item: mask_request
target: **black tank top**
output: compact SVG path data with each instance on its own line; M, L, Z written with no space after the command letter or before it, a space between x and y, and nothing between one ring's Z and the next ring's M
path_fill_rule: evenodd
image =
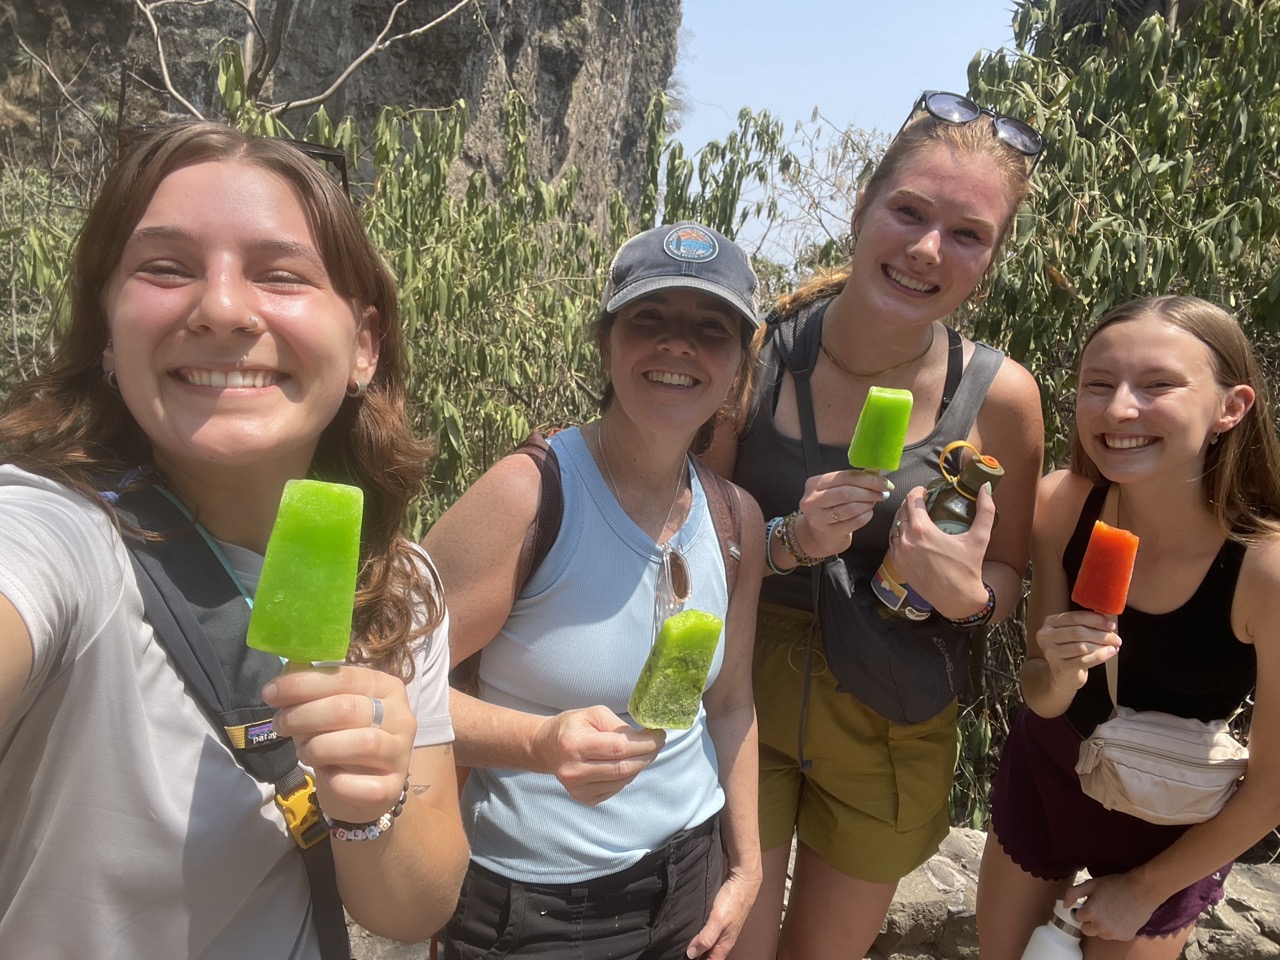
M975 352L966 365L963 361L962 340L954 330L946 328L949 342L947 384L934 429L923 440L905 446L899 470L888 475L896 486L889 499L876 507L870 521L855 537L844 557L858 579L866 582L877 569L887 548L891 522L906 493L917 485L926 486L940 475L938 462L942 449L951 441L968 439L988 389L1003 363L1003 353L982 343L975 343ZM754 496L766 518L795 511L809 474L805 463L802 440L780 434L772 418L784 370L775 357L762 356L754 415L739 441L734 481ZM797 569L792 576L765 576L761 589L762 599L803 610L812 610L810 577L818 575L818 567ZM822 469L832 471L848 469L847 446L818 444ZM828 300L804 311L794 322L818 326L812 345L813 361L816 356ZM951 461L951 470L959 471L959 460Z
M1256 684L1256 655L1254 647L1237 639L1231 625L1231 604L1246 547L1228 538L1222 546L1195 593L1180 608L1163 614L1150 614L1127 606L1118 619L1118 633L1123 641L1118 658L1118 698L1121 705L1137 710L1153 710L1206 721L1226 718L1237 709ZM1077 693L1065 714L1075 730L1084 738L1113 713L1103 667L1090 670L1086 684ZM1070 589L1074 586L1093 525L1100 516L1109 485L1096 486L1087 497L1071 539L1064 550L1063 567ZM1072 601L1071 609L1082 609Z

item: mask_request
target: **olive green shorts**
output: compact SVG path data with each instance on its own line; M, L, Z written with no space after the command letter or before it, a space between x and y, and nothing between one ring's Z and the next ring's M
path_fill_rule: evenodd
M814 663L804 733L804 756L812 766L799 770L797 740L809 613L769 603L761 603L753 672L760 741L760 836L764 851L790 842L793 834L839 872L869 882L889 882L900 879L935 853L949 829L949 794L958 750L956 701L924 723L902 724L891 723L847 693L839 691L823 656L820 630L815 629Z

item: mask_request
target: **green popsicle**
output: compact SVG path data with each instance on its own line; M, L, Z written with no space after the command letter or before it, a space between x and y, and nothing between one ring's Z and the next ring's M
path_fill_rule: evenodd
M893 471L899 468L912 408L913 396L910 390L872 386L858 419L848 452L850 467L870 471Z
M638 724L649 729L687 729L693 725L723 626L721 619L715 615L695 610L685 610L666 619L642 669L629 701L629 711Z
M247 632L248 646L297 661L343 661L346 657L350 640L358 564L364 491L354 486L310 480L288 480L270 536Z

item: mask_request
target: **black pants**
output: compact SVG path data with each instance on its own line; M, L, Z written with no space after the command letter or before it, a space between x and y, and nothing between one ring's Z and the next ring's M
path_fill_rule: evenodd
M501 958L536 958L553 960L684 960L690 942L704 925L725 873L717 816L700 826L675 834L669 842L624 871L576 884L556 885L527 884L509 880L472 862L463 884L457 909L445 930L445 960L497 960Z

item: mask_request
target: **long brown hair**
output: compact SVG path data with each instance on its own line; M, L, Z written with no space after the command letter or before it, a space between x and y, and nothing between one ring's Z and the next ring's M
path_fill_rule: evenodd
M946 147L963 155L984 157L1002 174L1009 199L1009 214L1001 225L994 245L989 273L995 266L1018 209L1029 191L1031 159L997 138L994 127L985 115L972 122L957 124L938 120L927 113L907 123L886 149L860 192L852 222L852 231L855 241L863 214L896 180L901 170L910 160L926 151ZM774 307L779 315L788 316L811 303L834 296L842 290L851 272L851 263L839 268L819 271L795 290L781 296Z
M277 175L291 185L309 220L324 264L336 291L362 308L375 307L380 317L380 354L374 376L363 399L347 399L321 435L310 469L315 478L358 485L366 493L351 661L385 668L407 679L413 674L409 643L436 626L443 616L440 584L399 529L410 500L419 493L432 447L414 436L406 413L404 351L394 279L366 235L354 208L335 181L314 161L286 141L243 134L222 124L200 122L167 125L137 144L109 174L79 234L64 295L70 318L46 372L14 387L0 416L0 453L5 461L60 482L112 510L99 493L105 478L154 463L150 442L119 396L103 380L102 355L109 336L101 295L120 260L126 243L163 179L176 170L207 161L250 163ZM425 604L428 623L413 625L417 604Z
M1100 331L1114 324L1152 315L1192 335L1209 349L1216 383L1225 390L1244 384L1255 390L1255 402L1239 423L1207 448L1201 487L1204 504L1212 513L1225 536L1248 543L1280 534L1280 440L1277 436L1269 387L1253 348L1237 321L1218 306L1196 297L1168 295L1134 300L1112 309L1100 319L1083 343L1080 357ZM1085 451L1077 431L1072 430L1070 470L1098 484L1106 479Z

